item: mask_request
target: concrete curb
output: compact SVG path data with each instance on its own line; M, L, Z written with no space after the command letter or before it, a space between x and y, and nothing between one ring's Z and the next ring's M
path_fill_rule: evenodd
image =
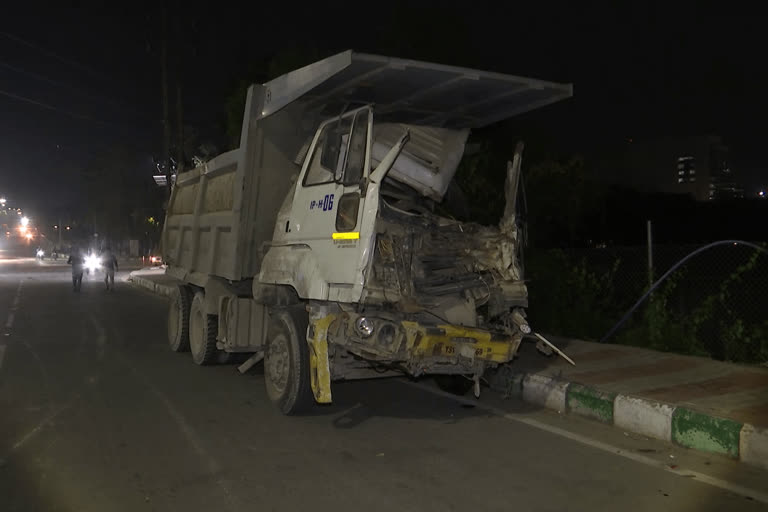
M168 297L170 297L174 291L174 287L166 284L156 282L150 279L145 278L141 276L130 274L128 278L133 284L146 289L156 294Z
M492 389L508 396L522 397L527 402L561 412L566 412L589 418L649 437L672 442L678 445L705 452L721 454L768 470L768 430L676 406L638 397L623 395L605 391L539 374L529 374L512 371L510 367L503 367L489 381Z

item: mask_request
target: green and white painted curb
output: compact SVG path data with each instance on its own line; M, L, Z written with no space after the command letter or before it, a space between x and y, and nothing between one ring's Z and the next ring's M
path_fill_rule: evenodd
M768 430L681 407L642 398L612 393L571 382L539 374L514 373L509 367L504 367L490 380L491 388L510 396L520 397L527 402L558 411L578 415L616 426L631 432L666 441L704 452L720 454L749 464L768 469Z

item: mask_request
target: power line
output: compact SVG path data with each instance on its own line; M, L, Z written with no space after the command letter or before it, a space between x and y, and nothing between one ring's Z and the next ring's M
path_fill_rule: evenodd
M112 81L109 77L94 69L89 66L79 63L73 60L59 55L49 50L43 48L36 44L4 31L0 33L7 38L36 50L63 63L68 64L88 72L105 80Z
M102 95L96 95L82 90L65 82L59 81L34 72L29 71L7 63L7 62L0 61L0 66L4 67L20 74L26 75L41 81L64 88L84 96L100 98L114 106L127 111L137 112L137 109L124 105L117 101ZM141 112L138 112L140 114L147 115Z
M66 114L77 119L86 120L109 126L122 126L118 124L96 119L92 117L67 110L42 102L6 91L0 89L0 95L1 95L46 109Z

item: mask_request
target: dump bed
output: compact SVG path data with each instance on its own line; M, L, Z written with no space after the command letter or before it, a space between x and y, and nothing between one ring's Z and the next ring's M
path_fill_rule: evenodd
M164 259L174 271L190 277L212 275L235 281L257 275L266 244L271 240L277 212L300 169L294 160L306 137L298 117L298 109L288 107L268 117L260 118L256 115L246 115L239 148L220 155L193 170L178 175L169 205L163 236L162 247ZM249 90L246 112L260 106L264 88L257 86Z

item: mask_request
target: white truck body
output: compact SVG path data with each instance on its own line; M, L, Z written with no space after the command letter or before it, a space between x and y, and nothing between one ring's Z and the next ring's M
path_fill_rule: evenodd
M329 379L352 378L377 364L385 372L472 374L476 382L484 368L511 360L520 342L527 296L516 258L519 247L513 206L496 229L462 223L433 214L434 206L443 199L460 162L470 130L570 97L572 86L518 77L346 51L249 89L239 147L177 177L163 230L163 256L169 272L198 294L209 321L215 320L217 350L268 355L269 311L298 304L307 312L313 395L318 402L330 401ZM520 162L518 154L507 170L508 206L514 202ZM375 347L363 339L370 323L372 333L387 332L385 343ZM431 352L416 350L423 339ZM491 308L484 315L478 313L480 307ZM342 362L345 358L366 364Z

